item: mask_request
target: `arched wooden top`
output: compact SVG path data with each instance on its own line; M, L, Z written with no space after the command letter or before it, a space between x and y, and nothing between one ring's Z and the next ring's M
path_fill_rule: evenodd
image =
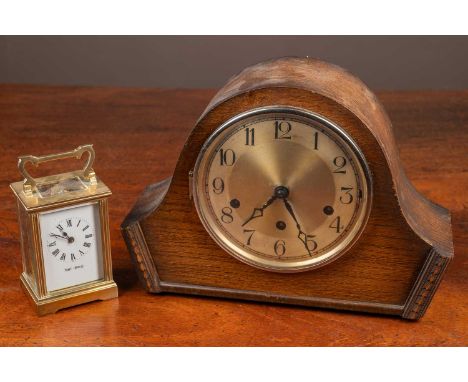
M226 85L219 90L200 117L199 121L205 117L207 113L223 102L238 95L258 89L274 87L297 88L320 94L336 102L358 117L374 136L379 144L385 156L392 175L394 187L402 212L407 222L416 234L432 246L443 256L453 256L453 248L450 215L447 210L431 202L416 191L406 176L400 161L398 152L393 133L391 122L382 105L372 91L359 79L338 66L315 59L286 57L257 64L249 67L230 79Z

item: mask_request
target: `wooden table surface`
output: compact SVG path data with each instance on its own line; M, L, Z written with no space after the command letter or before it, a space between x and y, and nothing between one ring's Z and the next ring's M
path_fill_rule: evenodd
M99 345L122 346L200 345L251 346L283 346L438 345L468 345L468 92L383 92L378 94L393 121L402 159L409 177L417 189L433 201L451 210L455 252L455 257L425 316L418 322L408 322L397 318L286 306L177 295L149 295L140 287L119 229L120 224L139 194L146 185L170 176L187 135L214 92L210 90L174 90L0 85L0 248L0 345L23 346L94 346ZM93 143L96 151L96 172L114 192L110 202L110 215L114 276L119 288L120 298L108 301L91 303L61 311L53 315L38 318L20 288L19 277L22 268L18 238L19 234L14 196L8 187L11 182L20 180L16 156L27 154L40 155L68 150L85 143ZM70 160L62 170L73 169L78 165ZM40 171L56 170L52 165Z

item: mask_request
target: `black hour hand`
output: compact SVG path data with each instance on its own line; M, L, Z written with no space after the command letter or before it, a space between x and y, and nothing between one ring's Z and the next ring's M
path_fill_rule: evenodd
M250 222L252 220L259 217L263 216L263 211L277 199L277 197L278 196L274 195L269 199L259 208L254 208L254 209L251 215L242 225L243 226L244 226Z

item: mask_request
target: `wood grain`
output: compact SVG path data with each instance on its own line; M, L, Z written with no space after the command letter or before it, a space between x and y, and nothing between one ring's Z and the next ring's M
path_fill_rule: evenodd
M0 195L0 263L2 271L0 282L0 345L24 346L29 345L81 346L92 345L152 346L163 345L240 345L289 346L298 345L371 346L375 345L468 346L468 261L468 216L466 191L468 184L466 168L468 133L468 92L399 92L378 94L392 120L403 164L409 177L419 192L451 211L455 251L455 256L426 315L418 323L407 322L394 318L267 304L171 295L150 295L141 288L119 230L120 224L144 186L170 176L188 134L214 92L207 90L176 90L85 88L12 85L1 85L0 90L0 138L2 165ZM94 143L97 155L95 169L114 193L109 204L114 271L120 294L120 299L93 303L61 311L54 315L37 318L20 288L21 261L15 201L7 184L20 179L16 164L16 157L23 154L44 154L67 150L87 142Z
M423 316L453 255L452 237L449 214L447 210L430 202L416 191L406 177L400 162L389 119L375 96L360 80L335 65L312 59L284 58L261 63L248 68L232 79L216 94L192 131L181 153L169 189L153 198L146 192L139 201L137 209L129 214L139 223L131 226L123 225L130 252L146 280L153 278L159 292L177 292L275 302L399 315L411 319L418 319ZM354 140L366 159L373 177L373 200L368 223L356 244L343 256L324 267L311 271L288 274L263 271L242 263L228 255L209 236L201 224L193 203L189 198L189 172L193 169L202 146L213 132L226 121L246 111L273 105L286 105L315 112L343 128ZM427 261L432 255L445 265L439 266L438 261ZM146 202L146 206L138 218L138 212Z

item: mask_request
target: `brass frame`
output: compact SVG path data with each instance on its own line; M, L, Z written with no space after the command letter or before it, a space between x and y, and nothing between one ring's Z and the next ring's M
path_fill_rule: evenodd
M108 198L111 194L110 189L96 177L92 167L94 152L91 145L86 145L69 152L42 157L21 156L18 164L23 175L28 174L24 167L27 162L37 163L73 156L79 158L85 150L90 154L84 170L77 171L30 180L26 175L24 181L17 182L10 185L18 201L18 211L24 210L27 215L27 224L31 226L29 239L32 243L31 249L25 248L24 243L28 232L21 231L23 266L23 271L20 277L22 287L36 309L38 315L53 313L61 309L96 300L104 300L118 297L117 285L113 282L108 206ZM39 214L51 211L96 203L99 207L99 214L101 234L101 250L103 265L103 279L77 285L49 292L46 287L44 260L41 237L41 229L39 221ZM51 196L46 198L41 197L37 189L37 184L62 181L77 177L83 182L84 188L66 193ZM25 263L31 261L30 274Z

